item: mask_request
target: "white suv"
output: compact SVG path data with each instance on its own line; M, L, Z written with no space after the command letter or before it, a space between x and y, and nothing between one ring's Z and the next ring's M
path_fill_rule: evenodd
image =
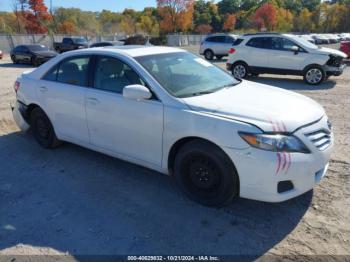
M319 47L300 37L288 34L278 34L270 33L261 34L247 34L237 39L229 51L229 56L227 64L227 69L231 71L234 76L239 79L245 78L249 75L257 75L261 73L297 75L303 76L306 83L313 85L319 84L330 76L337 76L341 75L345 67L343 60L347 56L344 53L334 49Z

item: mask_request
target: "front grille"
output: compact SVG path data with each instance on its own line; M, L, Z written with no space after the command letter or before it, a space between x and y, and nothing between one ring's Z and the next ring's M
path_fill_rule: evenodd
M319 130L303 134L318 148L318 149L322 151L326 149L330 146L331 142L331 134L328 130L322 129Z

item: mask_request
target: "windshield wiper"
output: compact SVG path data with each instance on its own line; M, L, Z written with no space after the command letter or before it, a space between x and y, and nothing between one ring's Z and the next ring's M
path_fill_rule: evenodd
M215 91L199 91L201 92L197 92L181 95L178 97L183 98L189 97L202 95L209 94L213 93Z

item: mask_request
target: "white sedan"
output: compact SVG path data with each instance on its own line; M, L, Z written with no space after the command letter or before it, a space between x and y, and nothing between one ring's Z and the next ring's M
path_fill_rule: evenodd
M237 196L252 199L271 202L284 201L310 190L325 175L333 145L333 137L330 124L323 108L311 99L296 93L244 80L239 82L229 74L203 59L181 49L166 47L126 46L78 50L61 54L33 71L23 73L17 80L14 86L18 98L13 110L14 119L23 131L30 127L37 142L45 148L53 148L63 141L67 141L174 176L177 183L192 199L205 205L216 206L225 204Z

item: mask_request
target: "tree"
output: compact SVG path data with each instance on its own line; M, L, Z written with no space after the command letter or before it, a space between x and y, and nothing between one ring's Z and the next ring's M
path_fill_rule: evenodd
M306 8L311 12L315 11L316 8L319 4L320 6L321 0L301 0L302 7L305 8Z
M293 14L288 10L281 7L277 9L277 22L276 29L279 31L286 32L290 31L293 27Z
M226 32L229 32L233 30L236 22L236 16L233 14L226 14L224 17L224 21L223 25L222 30Z
M202 25L198 25L195 30L198 33L203 34L207 34L211 33L213 29L210 25L206 24L200 24Z
M29 8L27 12L25 14L25 21L26 19L25 27L28 33L47 33L48 31L47 23L51 20L51 16L48 12L48 10L43 0L29 0L28 5L29 3Z
M303 9L301 0L284 0L284 3L283 7L288 10L296 14L299 14L301 11Z
M76 27L74 23L70 21L64 21L58 25L57 29L58 33L64 34L68 34L70 35L76 33L77 33L77 31Z
M275 28L277 23L277 12L276 8L273 4L267 3L265 3L260 7L256 10L253 16L253 21L256 26L259 30L267 28L266 29L272 32Z
M193 8L194 0L157 0L158 11L161 19L160 24L160 28L165 32L173 32L186 31L192 26Z
M299 32L309 32L312 30L313 30L312 14L307 8L303 8L300 13L299 16L295 17L294 26Z
M257 7L260 1L258 0L243 0L241 6L240 5L240 10L244 11L248 11L252 9L253 8Z
M231 14L238 12L240 9L241 1L239 0L222 0L217 3L219 14L224 15L228 13Z

